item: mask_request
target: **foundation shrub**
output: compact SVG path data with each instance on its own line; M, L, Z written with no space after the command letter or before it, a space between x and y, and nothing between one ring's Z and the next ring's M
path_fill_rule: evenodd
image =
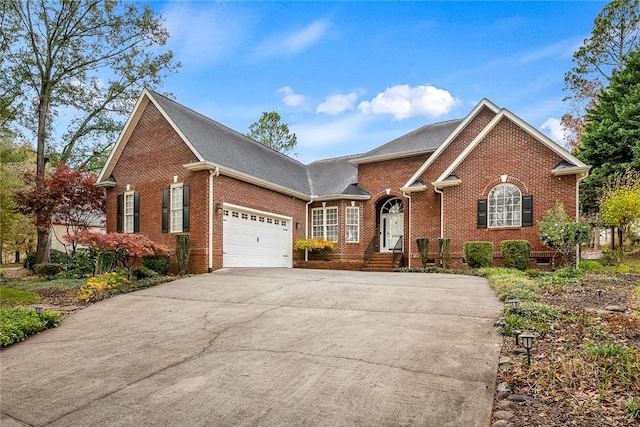
M428 250L429 240L430 239L422 237L424 238L416 238L416 242L421 261L423 268L427 268Z
M494 246L492 242L472 241L474 242L465 242L463 246L465 260L471 268L481 268L490 267L493 261L493 256Z
M143 267L151 270L161 275L167 275L169 270L170 264L170 259L169 255L165 254L156 254L152 255L142 256L142 263Z
M505 240L501 242L501 251L503 258L505 268L513 268L524 271L527 267L530 257L530 245L529 241L523 240Z
M441 261L441 264L444 269L448 269L450 266L450 252L451 238L438 238L438 250Z

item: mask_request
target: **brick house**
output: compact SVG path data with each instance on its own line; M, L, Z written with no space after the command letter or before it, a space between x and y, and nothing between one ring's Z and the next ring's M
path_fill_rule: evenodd
M322 160L306 165L260 144L155 92L144 90L95 184L107 189L107 231L141 233L173 249L177 232L191 234L190 272L210 271L224 267L253 266L291 267L295 265L304 266L307 254L291 249L295 240L306 237L321 237L337 242L337 251L327 256L332 261L326 265L361 268L374 257L391 266L390 258L394 250L403 265L420 266L415 238L430 237L430 252L435 252L438 237L451 238L452 265L462 266L462 243L475 240L492 241L498 253L502 239L523 239L531 242L533 263L547 263L552 253L540 243L536 222L559 201L568 212L576 212L579 184L590 168L509 111L484 99L464 118L424 126L363 154ZM496 253L495 265L501 264L500 254ZM436 252L429 255L437 262Z

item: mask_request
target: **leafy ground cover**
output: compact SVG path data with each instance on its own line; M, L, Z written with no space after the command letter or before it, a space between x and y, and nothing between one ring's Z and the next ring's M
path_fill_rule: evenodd
M118 294L132 292L176 279L171 276L157 276L129 281L121 286L108 292L101 292L98 297L85 300L79 299L79 290L87 285L88 278L62 278L50 280L46 280L31 274L28 269L13 269L1 270L2 275L0 279L0 348L23 340L31 335L57 325L65 316L105 298ZM33 304L44 305L44 312L39 316L33 308Z
M504 334L501 360L497 382L509 384L515 394L533 396L535 401L518 403L512 411L515 417L508 421L517 426L640 426L640 258L629 258L619 267L603 267L594 262L584 262L579 269L562 269L554 273L528 272L500 269L488 269L484 271L502 302L517 297L521 302L515 310L507 303L498 325ZM537 335L532 353L531 366L527 366L525 357L515 351L517 347L512 333L515 329Z

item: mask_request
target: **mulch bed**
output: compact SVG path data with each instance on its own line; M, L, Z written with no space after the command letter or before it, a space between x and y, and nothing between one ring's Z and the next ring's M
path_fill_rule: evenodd
M639 426L640 422L629 420L626 404L631 396L640 399L640 374L635 372L635 383L626 387L613 385L600 389L593 375L587 375L590 368L572 363L571 354L577 352L588 342L612 342L640 349L640 301L633 289L640 284L640 274L607 273L587 273L580 284L545 288L541 296L541 302L566 309L574 316L571 322L560 322L553 329L536 340L531 367L520 361L521 356L511 353L516 346L513 337L504 337L501 357L512 357L512 363L499 366L497 384L505 382L513 388L513 393L534 396L536 401L520 403L511 411L515 416L507 422L517 426L549 426L612 427ZM604 308L613 304L627 309L621 313L608 311Z

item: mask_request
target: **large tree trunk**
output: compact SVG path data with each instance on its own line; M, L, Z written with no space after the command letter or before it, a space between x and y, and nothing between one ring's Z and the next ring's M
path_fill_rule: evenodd
M50 262L50 245L51 247L50 230L47 228L38 228L37 233L38 238L37 243L36 260L36 264L45 263Z

